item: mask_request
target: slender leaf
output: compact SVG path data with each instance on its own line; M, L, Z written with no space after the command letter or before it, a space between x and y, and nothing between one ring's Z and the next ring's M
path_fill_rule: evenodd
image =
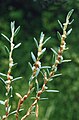
M19 63L14 63L13 66L17 65Z
M66 19L70 19L71 16L74 10L75 9L73 9L69 11L67 15Z
M8 114L10 112L11 106L9 106L8 109Z
M42 55L46 50L46 48L45 47L42 51Z
M58 55L56 51L52 48L51 49L55 55Z
M48 41L51 37L49 37L44 41L43 45Z
M17 26L19 27L15 30L14 35L15 37L17 35L20 30L20 26Z
M31 82L36 80L36 76L31 75L30 79L29 80L29 86Z
M52 68L50 66L42 66L41 69L45 69Z
M49 69L47 69L48 76L50 74Z
M29 65L32 71L32 66L30 62L28 62Z
M40 98L40 100L48 100L48 98Z
M34 54L32 53L34 52L31 52L31 56L34 62L36 62L36 58Z
M61 74L55 74L55 75L51 77L57 77L63 75Z
M0 77L0 79L6 86L6 83L3 78Z
M70 25L74 22L74 20L73 18L71 22L69 22L69 26Z
M58 30L57 32L57 36L59 40L61 40L61 36L62 37L60 33L59 32Z
M36 46L38 49L38 43L36 39L37 38L34 38L35 44L36 42Z
M46 48L44 48L39 56L40 60L41 59L43 55L46 50Z
M14 21L12 22L11 23L11 31L13 35L15 28L15 21Z
M44 78L44 75L42 71L40 71L41 74Z
M62 62L64 63L65 62L71 62L71 60L63 60Z
M9 38L5 35L2 33L1 34L6 40L10 42Z
M67 32L67 36L72 32L72 28Z
M36 72L35 78L36 77L37 77L40 71L40 68L38 68Z
M23 77L19 77L15 78L11 81L13 82L17 80L23 79L21 78Z
M15 95L21 99L22 97L19 93L15 93L17 94Z
M46 90L46 92L60 92L57 90Z
M44 39L44 35L42 31L40 37L40 43L42 43Z
M13 87L11 86L10 88L11 92L11 96L9 97L13 97L12 93L13 91Z
M2 73L0 73L1 76L8 76L6 74Z
M29 85L30 85L33 79L33 76L31 76L29 80Z
M10 51L9 50L7 46L4 46L6 51L7 51L8 55Z
M58 22L61 28L63 29L62 23L61 23L59 19Z
M53 78L52 78L48 80L50 81L49 82L53 81Z
M21 44L22 43L18 43L14 48L14 49L18 48Z
M15 114L16 114L17 110L14 111L10 113L9 112L9 116ZM20 109L19 112L23 111L25 109Z

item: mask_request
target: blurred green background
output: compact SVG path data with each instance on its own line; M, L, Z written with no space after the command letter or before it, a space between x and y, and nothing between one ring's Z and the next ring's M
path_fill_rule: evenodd
M12 73L15 77L19 76L23 76L23 79L14 83L13 84L13 97L10 104L12 105L12 109L15 110L17 105L18 99L15 94L15 92L19 92L22 96L23 95L27 92L28 88L28 81L31 74L31 71L28 64L29 60L33 65L33 61L31 59L30 52L32 51L36 54L37 50L34 42L33 37L36 37L39 42L40 31L41 32L42 30L45 34L45 38L51 36L51 40L45 45L47 47L47 51L44 56L42 60L42 64L46 65L50 65L52 64L51 59L52 61L52 53L50 49L52 47L56 49L59 47L60 42L57 37L57 30L58 32L59 30L62 35L62 31L57 21L59 19L62 23L65 22L65 18L69 10L70 11L73 7L74 11L74 14L73 12L72 18L74 18L74 23L68 27L70 28L71 26L73 30L66 40L67 41L67 45L70 49L68 51L64 53L64 59L70 59L73 61L69 63L64 63L60 65L58 71L63 74L61 77L56 78L50 83L48 85L50 89L57 89L61 92L57 93L45 93L41 96L46 97L50 98L49 99L45 101L40 101L39 104L39 120L79 120L79 0L12 0L5 0L7 1L1 0L0 3L0 33L3 33L9 37L11 37L10 24L11 21L16 21L16 27L21 26L21 29L14 41L15 44L21 42L22 44L20 48L16 49L13 54L14 62L18 62L17 66L13 68ZM10 46L9 45L9 44L0 34L0 72L7 73L8 67L8 56L5 50L4 45ZM2 82L0 80L0 100L5 100L5 88ZM32 102L32 100L28 99L24 104L24 106L23 106L25 110L25 112ZM5 114L4 110L4 106L0 105L0 115ZM35 116L31 115L28 119L29 120L35 120ZM24 111L20 113L20 118L24 115ZM9 118L10 120L14 120L15 116Z

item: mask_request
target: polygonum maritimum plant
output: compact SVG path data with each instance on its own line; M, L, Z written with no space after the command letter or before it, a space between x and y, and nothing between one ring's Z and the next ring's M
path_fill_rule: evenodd
M9 55L9 65L8 72L5 74L1 72L0 75L0 79L3 83L6 89L6 98L3 102L3 100L0 100L0 104L1 104L5 106L5 115L0 115L1 120L7 120L9 116L15 114L16 117L14 118L17 120L19 119L19 112L25 110L21 108L24 102L30 95L35 88L36 92L36 96L32 98L34 99L33 103L29 106L27 111L25 111L25 115L20 119L23 120L27 119L28 116L31 115L32 112L35 113L36 119L38 119L38 115L39 109L38 101L48 99L46 98L41 98L41 94L44 92L60 92L57 90L50 90L47 86L48 82L53 80L54 77L62 75L60 74L56 74L59 63L60 64L64 62L68 62L71 60L64 60L63 57L63 51L66 50L67 50L66 45L66 41L65 41L68 35L71 33L72 29L72 27L68 32L67 29L68 25L70 25L73 21L72 19L71 23L69 20L74 10L73 9L67 13L66 22L62 25L60 21L58 19L58 22L63 31L62 35L58 32L57 31L58 37L61 40L59 49L57 53L52 47L51 49L53 53L55 60L53 64L52 62L52 66L42 66L41 61L43 55L46 50L46 48L44 48L44 44L52 37L50 37L45 40L44 41L44 36L43 32L41 32L39 44L36 39L35 37L34 39L35 43L38 50L37 52L37 56L35 56L33 52L31 52L31 56L33 60L34 64L32 66L30 62L29 63L29 64L31 68L32 72L31 76L29 80L29 88L24 96L21 96L20 93L16 93L19 99L17 107L15 111L11 112L10 98L12 97L12 88L13 90L12 82L16 82L15 81L20 79L23 77L20 77L14 78L11 72L13 67L17 64L13 62L13 51L21 45L21 43L20 43L16 45L14 43L14 37L16 36L20 29L20 25L16 30L15 27L15 21L11 22L11 37L10 39L6 36L3 34L2 35L10 44L10 48L9 50L7 46L5 46L7 51L8 51ZM42 78L43 82L41 89L39 86L38 75L41 74L42 74Z

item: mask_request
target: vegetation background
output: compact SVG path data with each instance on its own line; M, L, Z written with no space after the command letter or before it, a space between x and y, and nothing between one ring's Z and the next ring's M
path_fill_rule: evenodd
M74 13L71 17L75 20L73 24L71 25L73 30L66 40L67 41L67 45L70 49L68 51L64 53L64 59L70 59L73 61L69 63L65 63L59 66L59 72L63 74L61 77L54 78L56 79L47 85L52 89L57 89L61 92L57 93L48 93L50 94L44 93L43 95L44 97L48 97L49 99L45 101L40 101L39 104L40 108L39 109L39 120L79 120L79 43L79 12L79 0L20 0L5 0L7 1L1 0L0 3L0 33L4 33L6 35L10 37L11 36L10 27L10 22L12 21L16 21L16 28L19 24L21 27L21 29L19 33L15 39L15 43L19 43L20 42L22 43L21 47L16 50L13 55L15 63L16 62L18 62L18 65L13 69L12 73L15 77L19 76L23 76L23 79L20 80L13 84L14 89L13 91L14 95L11 101L12 101L12 109L14 109L15 110L17 105L18 99L15 94L15 92L18 92L22 94L20 95L24 95L27 91L28 87L28 82L31 72L29 67L28 64L29 60L32 64L33 63L31 59L30 52L33 51L36 55L36 49L33 37L35 37L39 40L40 33L42 30L45 34L46 38L50 36L51 36L51 39L46 45L48 51L45 55L42 60L43 64L51 65L52 54L50 49L48 48L52 47L56 49L57 49L60 43L60 42L57 37L57 31L60 31L62 34L62 31L57 21L59 19L62 23L65 22L65 18L68 12L69 11L73 8L74 9ZM7 73L8 67L8 56L5 51L4 46L5 45L10 46L0 34L0 72ZM0 80L0 100L5 100L5 88ZM25 103L23 107L24 107L26 112L27 108L32 102L32 100L28 99ZM0 115L4 114L4 108L1 104L0 107ZM36 120L33 114L32 116L28 118L28 120L33 119L31 120ZM24 115L25 114L21 112L20 117ZM14 120L14 117L11 117L10 120Z

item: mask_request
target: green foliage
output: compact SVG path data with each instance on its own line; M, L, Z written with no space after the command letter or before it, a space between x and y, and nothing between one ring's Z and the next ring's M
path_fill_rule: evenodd
M78 53L79 49L78 43L79 35L79 26L78 28L79 22L78 13L79 9L79 5L78 0L71 0L65 1L62 0L53 2L52 0L50 2L50 0L46 2L43 0L41 1L37 0L39 1L28 0L27 2L25 1L6 1L2 1L0 5L1 12L0 13L0 33L3 33L10 37L9 24L12 20L16 20L16 26L21 25L21 30L19 34L15 39L15 43L22 43L21 47L15 51L14 52L14 62L18 61L18 65L14 67L12 72L16 78L17 76L23 76L24 80L16 81L16 84L12 83L14 87L14 91L18 92L19 88L21 90L20 92L23 96L25 92L26 94L26 89L28 89L28 80L30 76L31 72L27 63L29 61L33 62L30 60L30 53L32 49L36 50L35 46L34 45L33 37L39 38L39 35L40 31L44 31L47 37L50 33L50 35L53 40L51 40L44 46L46 46L49 53L46 58L43 55L43 59L45 66L50 60L49 65L51 65L51 61L52 55L50 49L51 45L52 45L54 49L59 43L60 42L56 36L56 32L60 30L60 34L62 34L62 32L60 29L60 27L57 22L57 19L63 22L67 12L71 9L74 8L74 12L73 17L75 21L72 25L73 31L72 30L72 35L68 36L68 41L67 41L69 49L69 52L64 53L64 59L68 58L72 60L69 64L64 63L66 64L59 65L59 67L58 68L63 75L62 76L58 78L58 77L53 80L51 84L49 82L50 89L58 89L60 92L57 94L50 94L46 93L41 97L45 98L47 95L49 99L44 102L41 101L40 106L40 111L39 120L52 120L53 117L54 119L55 120L78 120L79 118L79 112L78 108L79 104L78 98L79 100L79 74L79 57ZM4 40L6 39L1 37L0 42L0 72L4 73L7 71L8 65L8 58L4 48L4 44L8 45L9 47L9 43ZM0 80L0 99L3 98L3 102L5 97L4 92L5 94L5 88L3 88L3 84ZM17 98L13 94L14 101L11 97L13 103L11 107L15 110L17 103L14 102L19 100ZM4 111L4 106L3 108L1 104L0 107L0 114L5 114ZM24 105L28 104L29 105L30 105L29 98L28 100ZM34 114L33 116L28 118L28 120L35 119L33 118ZM10 118L10 120L13 120L13 118ZM16 68L16 73L15 71Z

